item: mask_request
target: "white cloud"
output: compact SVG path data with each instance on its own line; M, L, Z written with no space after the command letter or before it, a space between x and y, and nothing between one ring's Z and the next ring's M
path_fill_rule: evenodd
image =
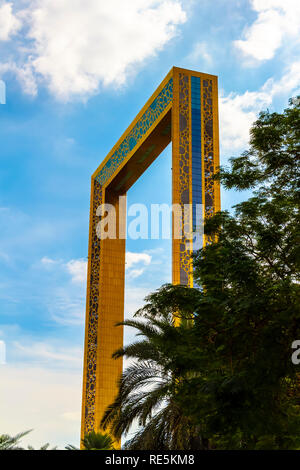
M258 112L264 107L272 101L271 97L266 93L262 91L252 92L247 91L243 94L237 94L233 92L226 96L222 95L220 97L220 124L221 144L222 150L235 150L247 146L249 139L249 130L252 124L256 119Z
M151 288L149 287L126 286L125 295L125 318L132 318L135 312L144 305L144 298L151 292Z
M11 36L19 30L21 26L20 20L13 14L12 7L12 3L6 2L0 6L0 41L5 41L9 40Z
M85 283L87 279L87 261L86 261L82 259L78 259L76 260L72 260L67 263L66 264L67 271L71 274L72 278L72 282L79 283Z
M52 294L47 301L47 306L51 315L51 319L60 325L69 326L84 325L85 303L85 283L79 288L75 283L72 289L71 286L66 285L59 288L55 288Z
M57 345L52 345L45 342L35 342L28 344L22 344L18 341L14 341L12 345L13 349L13 354L15 359L19 357L23 360L26 359L34 363L53 365L57 366L59 362L64 368L76 367L80 369L82 365L82 348L73 348L57 347Z
M133 279L138 277L142 275L144 271L144 269L142 268L138 269L132 269L128 274L129 278Z
M300 60L291 64L287 70L283 75L280 80L276 81L274 79L270 79L266 82L265 86L266 90L270 89L270 93L272 98L276 95L284 94L288 96L293 92L296 92L300 90Z
M231 93L228 96L220 95L220 123L221 145L223 151L241 149L247 146L249 139L249 130L251 126L256 119L259 112L263 109L272 104L273 98L280 95L289 98L293 92L300 90L299 86L300 82L300 61L292 64L278 81L271 79L267 80L263 86L257 91L251 92L247 91L243 94Z
M246 27L243 34L244 39L234 41L235 46L242 52L244 56L251 58L257 61L261 61L270 59L274 57L275 53L285 40L295 41L299 40L300 30L300 4L299 0L251 0L252 9L258 13L257 18L251 26Z
M125 267L126 267L127 275L129 279L133 279L138 277L142 275L145 269L145 266L149 265L151 262L152 257L148 254L146 253L142 253L126 252ZM140 265L137 268L136 265ZM135 266L134 270L132 267Z
M149 265L151 261L151 257L150 255L146 253L142 253L126 252L126 269L130 269L134 264L141 263L141 262L146 265Z
M55 274L55 283L50 291L46 300L47 307L51 315L52 320L61 325L69 326L74 325L82 325L84 321L85 303L85 294L87 274L87 262L83 259L73 259L67 262L60 259L56 260L45 256L41 260L41 264L46 268L49 273ZM69 276L66 281L65 277L66 272ZM58 284L57 279L62 279Z
M67 271L71 276L71 281L75 283L86 283L87 277L87 261L83 259L73 259L65 263L62 260L58 259L57 260L44 256L41 260L42 265L50 268L55 267L59 267Z
M41 259L41 263L46 266L52 266L58 263L58 261L52 259L46 256Z
M204 42L196 42L193 47L191 53L187 56L187 60L188 62L193 64L201 60L206 62L206 64L211 64L212 60L212 58L208 51L208 45Z
M5 73L10 72L14 74L20 83L22 87L24 92L32 96L36 96L38 91L37 81L32 68L29 63L25 63L20 66L13 61L0 64L0 75L3 75Z
M177 33L177 26L186 21L186 15L179 0L111 0L107 2L96 0L63 0L33 0L28 9L19 13L28 28L25 34L26 46L18 50L23 54L22 64L11 66L26 86L25 91L31 92L35 89L37 80L45 82L51 91L58 99L68 100L75 96L86 97L98 91L99 86L115 85L119 86L125 83L129 75L133 75L146 58L153 56L165 46Z

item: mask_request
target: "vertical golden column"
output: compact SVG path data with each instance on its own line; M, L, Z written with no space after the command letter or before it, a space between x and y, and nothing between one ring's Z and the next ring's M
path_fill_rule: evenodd
M95 425L95 408L96 386L97 362L98 334L99 298L100 276L100 255L101 243L96 232L96 227L98 219L96 214L98 206L103 202L103 190L100 184L96 180L92 179L91 192L90 217L89 240L88 270L87 287L87 295L86 306L84 363L83 378L82 411L81 432L81 440L85 434L93 430Z
M90 431L100 429L100 422L107 406L112 402L118 391L117 382L122 371L122 359L113 359L112 354L123 345L123 327L115 327L116 323L123 321L124 317L125 250L125 238L119 239L119 221L124 222L125 213L119 218L119 200L118 196L104 190L97 181L92 179L90 223L87 298L86 329L85 342L83 385L82 420L81 438ZM117 238L100 240L95 230L100 219L96 214L98 206L104 202L112 204L115 208L117 227Z
M183 235L181 239L173 239L172 255L173 275L172 279L174 284L192 285L192 271L191 246L190 248L191 241L188 234L191 229L191 213L188 218L184 212L184 205L192 204L191 195L192 176L191 167L191 142L190 79L189 75L174 68L174 72L172 120L172 193L173 204L180 204L183 216ZM173 223L173 234L174 232L174 221Z
M204 189L205 217L210 217L216 212L220 210L220 184L212 178L219 164L219 140L218 117L218 94L217 77L212 78L204 78L202 82L202 109L203 131L202 137L203 141L203 160L204 176L203 174ZM209 236L205 236L204 242L208 243L212 242Z
M192 166L192 148L191 103L191 75L199 77L201 85L201 124L202 184L204 212L205 217L211 216L220 209L220 183L213 180L213 175L219 165L218 93L217 77L190 71L174 68L173 77L172 137L172 188L173 204L180 204L182 209L185 203L192 205L193 200L192 183L193 179ZM192 247L192 240L184 234L181 240L173 240L172 257L172 279L174 284L181 284L193 286ZM183 223L188 231L195 225L190 212L189 220L185 219ZM212 241L204 237L204 244Z
M218 100L218 78L214 76L214 80L212 82L212 97L213 119L213 137L214 159L214 171L215 173L220 164L219 147L219 123ZM214 183L214 208L215 212L221 211L220 182L216 181Z
M122 358L116 359L112 359L112 354L117 350L123 346L123 327L114 325L124 320L124 297L125 275L125 239L119 238L119 199L118 195L114 195L110 192L107 202L113 205L116 211L117 233L117 239L106 239L101 242L100 275L100 285L101 295L99 303L99 323L98 327L99 343L97 353L97 367L96 390L95 413L95 428L99 427L100 422L107 407L112 403L118 392L118 381L122 372ZM125 217L125 213L121 216Z
M179 139L179 74L174 71L173 76L173 95L172 118L171 134L172 144L172 204L180 204L180 186L179 182L180 166ZM180 240L172 238L172 280L173 284L180 284ZM175 222L173 213L172 224L172 233L175 233L174 224Z

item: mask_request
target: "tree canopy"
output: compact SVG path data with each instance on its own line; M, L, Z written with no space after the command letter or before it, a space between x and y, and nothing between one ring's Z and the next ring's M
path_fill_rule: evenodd
M223 210L205 221L205 234L212 242L203 247L194 257L194 278L199 289L167 284L146 298L146 304L137 314L152 322L175 314L181 318L181 326L167 329L161 336L157 346L164 357L168 357L168 366L176 378L180 377L173 389L172 399L186 417L200 429L202 438L207 439L211 448L230 449L300 449L300 368L291 361L293 340L300 339L299 283L299 212L300 100L295 100L282 114L266 111L261 113L251 129L250 149L240 156L231 159L229 168L221 168L215 178L219 178L225 189L252 190L251 198L233 207L233 214Z

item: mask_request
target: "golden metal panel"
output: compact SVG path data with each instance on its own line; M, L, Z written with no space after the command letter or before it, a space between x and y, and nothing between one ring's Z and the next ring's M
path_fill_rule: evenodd
M208 216L220 208L220 191L219 184L211 180L209 171L206 175L205 170L215 169L219 164L217 77L199 72L173 67L153 94L92 176L89 243L87 294L82 405L82 420L81 437L93 429L99 430L100 421L107 406L112 402L118 391L117 382L122 370L122 361L111 359L112 353L123 345L123 329L114 327L115 323L122 321L124 316L125 242L123 238L101 240L97 237L96 230L98 219L96 215L97 206L107 201L115 206L118 222L119 206L118 197L125 194L128 190L168 144L172 140L172 203L183 205L187 202L191 203L193 197L191 97L191 76L199 77L201 82L202 166L203 198L209 196L213 202L213 207L207 206L205 211ZM172 283L177 284L181 283L192 286L193 274L191 248L187 248L188 239L183 236L182 240L172 239ZM153 119L146 123L142 134L140 130L145 116ZM210 151L213 159L207 159ZM172 96L168 95L172 88ZM111 171L111 162L114 166Z

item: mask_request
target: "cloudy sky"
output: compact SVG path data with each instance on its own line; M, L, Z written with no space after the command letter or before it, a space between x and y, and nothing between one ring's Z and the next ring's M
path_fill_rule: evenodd
M281 112L290 97L299 93L300 73L300 0L129 0L0 0L0 77L6 84L6 104L0 104L0 360L0 433L15 433L28 429L34 429L27 441L36 446L46 442L63 447L68 443L79 444L79 435L86 268L90 182L90 176L173 65L219 75L221 162L225 165L228 158L247 149L249 127L261 109ZM145 295L171 279L171 243L166 240L129 240L127 244L126 295L126 316L130 315L140 306ZM171 202L171 154L169 146L129 192L129 203ZM222 191L222 206L227 209L244 195ZM6 345L6 364L3 359Z

